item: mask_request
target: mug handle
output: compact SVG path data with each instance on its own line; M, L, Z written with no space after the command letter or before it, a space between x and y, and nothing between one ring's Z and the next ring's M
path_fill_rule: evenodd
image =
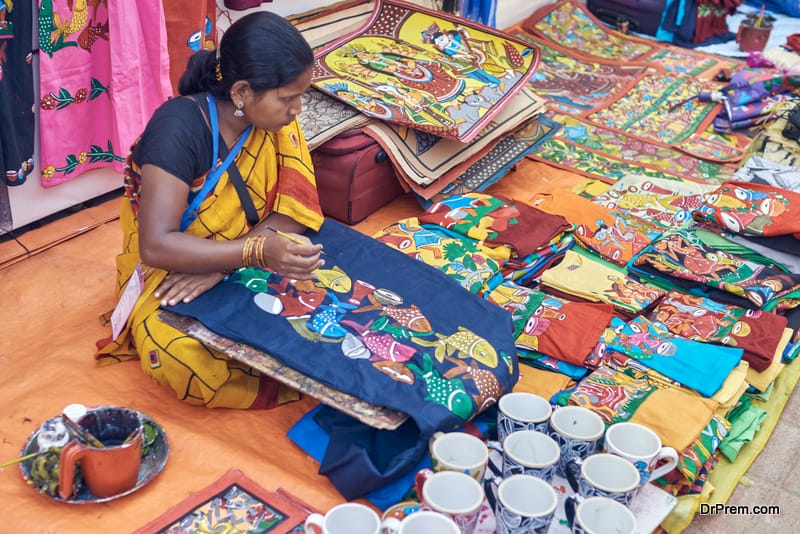
M580 488L578 476L582 463L582 459L577 457L568 460L564 467L564 470L569 484L574 493L578 493Z
M574 525L576 517L577 508L581 500L580 496L576 495L571 496L567 497L564 503L564 508L567 521L571 528Z
M494 487L498 486L503 480L501 476L492 476L485 479L483 484L484 486L484 493L489 506L493 513L496 513L496 509L497 499Z
M424 504L423 494L422 490L425 483L427 479L431 477L435 472L431 469L426 468L417 472L414 479L414 488L417 494L420 503Z
M67 500L72 496L74 489L75 464L86 454L87 447L75 439L71 439L61 450L59 461L59 482L58 489L59 495L62 499Z
M657 457L656 464L662 460L667 460L667 463L654 469L650 476L649 480L654 480L663 476L674 469L677 465L679 458L677 451L674 448L666 446L662 448Z
M313 533L317 532L321 533L323 531L324 515L317 513L311 513L306 519L304 523L304 530ZM316 527L315 529L311 529L312 526Z

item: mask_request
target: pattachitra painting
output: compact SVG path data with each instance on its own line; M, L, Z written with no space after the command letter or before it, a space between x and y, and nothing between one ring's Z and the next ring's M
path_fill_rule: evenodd
M351 105L366 115L440 136L470 142L515 94L524 87L539 65L540 51L535 45L469 20L394 0L377 0L373 13L362 28L333 42L317 51L312 82L316 88Z

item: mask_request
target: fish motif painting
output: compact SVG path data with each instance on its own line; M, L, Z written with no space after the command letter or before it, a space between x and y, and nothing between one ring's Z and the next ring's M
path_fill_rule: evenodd
M323 244L328 262L313 281L294 281L269 271L255 268L241 269L191 303L182 303L167 309L196 319L217 334L265 351L286 365L318 381L373 404L402 411L414 418L423 434L457 428L491 406L516 383L519 374L511 317L501 308L469 292L442 272L333 220L327 220L319 232L307 235L312 241Z

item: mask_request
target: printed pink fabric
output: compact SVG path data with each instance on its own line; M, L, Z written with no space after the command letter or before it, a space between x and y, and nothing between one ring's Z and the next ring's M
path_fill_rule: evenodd
M42 187L51 187L68 181L91 169L110 166L121 173L126 153L157 106L173 94L169 82L169 64L163 11L159 0L89 2L85 0L40 0L39 5L40 93L41 97L39 109L40 125Z

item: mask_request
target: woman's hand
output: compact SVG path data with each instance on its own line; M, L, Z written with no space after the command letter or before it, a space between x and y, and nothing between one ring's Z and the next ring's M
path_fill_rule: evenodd
M305 235L293 233L287 233L294 241L282 235L274 234L265 241L263 247L263 255L269 269L283 276L298 280L310 280L315 278L313 271L323 266L324 262L321 258L322 244L313 244Z
M154 293L154 296L161 299L161 306L174 305L180 302L188 303L215 285L226 276L224 273L206 273L200 274L178 273L170 273L161 283Z

